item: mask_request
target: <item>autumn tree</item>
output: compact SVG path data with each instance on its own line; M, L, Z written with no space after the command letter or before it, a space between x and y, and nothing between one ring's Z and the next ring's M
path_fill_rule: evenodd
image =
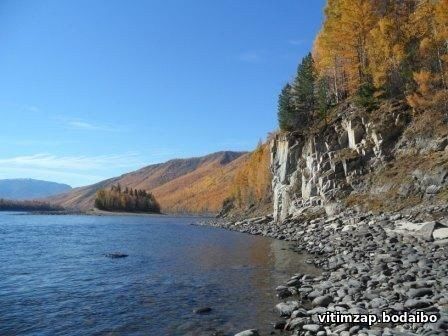
M406 86L412 79L412 68L415 64L415 60L411 51L413 47L412 35L410 33L410 16L416 4L416 0L406 0L400 1L388 0L377 3L377 15L380 16L376 25L371 31L368 46L369 68L373 83L379 94L385 97L390 97L403 96Z
M370 80L368 68L369 62L367 49L370 33L376 22L375 12L372 0L329 0L325 11L326 19L322 29L315 42L314 51L319 74L322 75L332 76L335 82L334 88L337 100L347 94L355 94L361 85Z
M114 211L139 212L160 212L160 206L153 195L145 190L128 188L127 187L123 190L119 184L117 185L112 185L109 190L101 189L97 192L95 200L95 207L101 210Z
M231 198L235 206L241 208L266 201L269 196L270 192L272 178L270 170L270 151L268 143L259 143L257 147L250 155L247 161L244 163L235 176L233 183L233 188ZM229 202L228 198L225 202Z
M341 18L340 0L329 0L325 9L325 20L322 28L314 42L313 55L318 76L321 78L328 77L330 84L330 93L332 96L335 103L339 103L340 100L346 97L347 93L346 84L346 78L344 68L345 63L341 52L340 41L337 36L339 22Z
M418 41L419 68L412 74L415 82L415 90L407 97L410 105L416 110L433 109L448 109L448 85L447 81L448 45L448 0L440 0L436 1L426 0L421 0L415 10L411 17L412 36Z

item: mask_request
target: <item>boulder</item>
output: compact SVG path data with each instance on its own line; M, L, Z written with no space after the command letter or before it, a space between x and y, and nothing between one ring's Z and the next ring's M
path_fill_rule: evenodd
M327 307L329 304L333 302L333 298L331 296L327 295L325 296L320 296L315 298L312 302L312 306L315 307Z
M283 302L276 305L276 311L281 315L279 316L289 317L293 312L295 310L299 308L299 303L296 301L290 301L286 302Z
M204 308L199 308L194 310L193 312L197 314L204 314L209 313L213 310L209 307L202 307Z
M114 253L109 253L105 254L105 258L106 257L113 259L117 259L124 258L128 257L128 254L123 253L119 252L112 252Z
M448 239L448 227L442 227L435 229L433 232L433 238L436 240L441 240Z
M433 222L428 222L423 225L418 231L418 233L423 239L427 240L431 240L433 237L433 232L437 224L435 221L431 221Z

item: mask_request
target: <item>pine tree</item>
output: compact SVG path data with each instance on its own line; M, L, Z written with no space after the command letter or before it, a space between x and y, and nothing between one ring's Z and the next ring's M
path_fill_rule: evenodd
M311 53L309 53L302 61L299 66L295 80L292 87L292 101L296 110L299 113L305 113L310 112L314 109L315 101L314 92L315 94L315 83L316 77L314 63Z
M289 83L284 86L279 96L278 103L278 120L280 129L286 131L290 131L294 129L296 123L295 114L292 103L291 98L291 86Z

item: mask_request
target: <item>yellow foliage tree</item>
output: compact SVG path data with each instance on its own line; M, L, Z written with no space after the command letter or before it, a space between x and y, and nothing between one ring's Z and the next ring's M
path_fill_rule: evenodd
M414 72L414 78L416 85L416 91L406 97L409 103L417 112L419 110L448 108L448 85L447 78L448 48L448 0L440 0L436 1L426 0L421 0L411 17L411 32L414 38L419 41L418 49L420 64L420 69Z
M233 189L232 196L236 202L236 206L240 208L246 207L264 201L268 198L271 185L270 158L270 151L267 143L265 144L259 144L256 150L252 152L249 159L237 173L233 182Z
M370 73L374 84L381 94L386 94L389 96L394 96L400 93L404 88L407 79L403 77L407 67L406 60L409 56L407 52L407 47L411 41L411 37L409 33L410 22L409 18L410 10L413 6L413 1L388 1L386 5L382 10L383 12L376 25L371 31L368 48Z
M337 96L342 96L346 93L351 94L355 93L359 88L368 78L368 66L369 62L367 48L371 30L377 22L375 9L372 0L329 0L325 11L326 19L322 29L317 38L314 47L314 52L316 64L320 75L326 74L331 77L336 85L334 85ZM340 88L339 82L343 82Z

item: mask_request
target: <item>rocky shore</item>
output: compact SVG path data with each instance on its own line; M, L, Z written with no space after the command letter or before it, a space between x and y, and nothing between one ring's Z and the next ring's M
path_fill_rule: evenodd
M349 210L334 216L322 216L307 220L302 217L290 216L280 223L276 223L271 216L243 220L235 222L218 219L201 223L231 230L295 242L295 250L313 255L309 261L322 269L323 273L318 278L298 273L293 275L288 282L277 287L276 291L280 301L275 308L282 320L273 321L273 334L290 335L439 335L448 335L448 217L426 222L416 219L423 216L396 214L360 214ZM384 312L390 315L416 314L420 311L437 316L437 322L418 323L414 322L384 323L320 323L317 317L331 311L346 314L374 314L380 318ZM258 335L257 330L247 330L237 335L241 336ZM443 211L447 209L426 209L430 213Z

